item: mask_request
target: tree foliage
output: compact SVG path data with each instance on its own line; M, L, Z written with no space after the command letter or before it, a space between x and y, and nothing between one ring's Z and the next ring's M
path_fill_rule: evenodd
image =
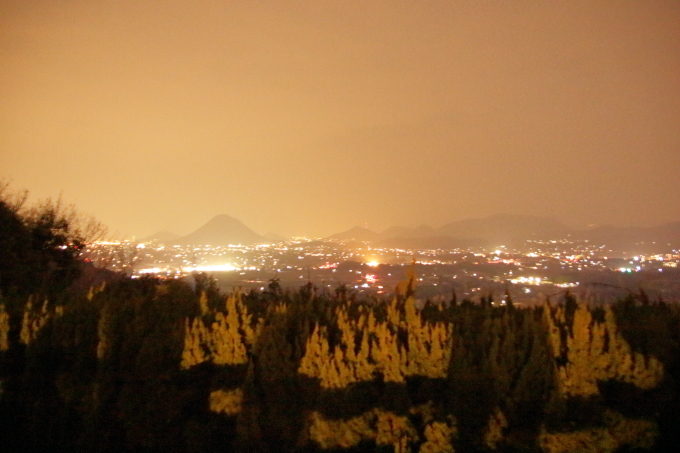
M8 347L1 351L6 395L0 398L0 410L19 410L23 415L3 434L26 433L16 444L21 450L40 449L60 438L58 448L115 451L297 451L336 450L359 451L569 451L575 445L592 445L591 451L655 448L674 438L659 414L678 420L676 388L679 357L667 348L677 343L680 312L676 306L623 302L598 308L572 299L527 309L463 303L433 306L402 295L386 301L351 301L306 287L296 292L277 290L222 296L222 303L206 302L206 294L181 281L121 280L61 306L50 306L34 299L23 308L21 336L0 338ZM625 316L644 316L667 340L642 341L638 326L620 320Z
M82 214L72 205L65 205L60 198L56 200L47 199L32 206L26 206L27 192L13 192L7 183L0 183L0 291L9 297L16 294L25 295L38 293L53 294L62 290L74 281L79 275L81 268L78 258L84 247L88 242L100 239L106 234L106 228L92 217Z

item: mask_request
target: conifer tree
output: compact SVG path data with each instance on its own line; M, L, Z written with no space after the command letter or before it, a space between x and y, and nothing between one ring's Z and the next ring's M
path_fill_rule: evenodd
M592 396L599 393L598 382L612 379L630 383L644 389L656 387L664 376L663 364L654 357L645 358L642 354L633 351L618 330L613 313L610 307L605 308L605 319L603 324L596 322L587 306L581 302L574 302L570 315L572 324L567 326L565 312L558 307L554 321L547 310L544 318L548 324L550 341L553 348L553 355L558 359L566 359L563 365L558 367L558 372L560 391L566 395Z
M187 369L205 362L209 357L204 350L209 341L210 335L207 331L202 321L198 318L194 318L192 322L187 318L185 321L185 331L184 346L182 354L181 369Z
M226 314L219 312L215 315L215 322L212 323L211 334L211 339L209 344L212 361L218 365L236 365L246 363L248 359L247 352L243 337L240 331L240 319L236 304L240 304L240 299L233 295L227 298L226 305Z
M328 345L327 340L320 330L322 329L317 322L312 334L308 339L305 349L305 353L301 360L298 372L309 377L322 379L324 363L328 361Z
M217 365L238 365L248 363L248 347L252 348L256 342L259 326L252 327L252 317L243 303L240 295L232 294L225 301L225 313L217 312L214 316L214 320L208 328L201 317L194 318L193 321L186 319L184 346L182 357L181 368L185 369L199 364L209 359ZM201 304L204 309L208 311L207 302ZM204 298L203 292L200 298Z
M387 307L387 322L395 328L404 327L403 325L402 317L400 311L398 298L394 297L391 301Z
M611 376L626 382L631 383L643 389L648 389L656 387L664 377L664 369L663 365L656 357L652 356L646 358L642 354L633 351L628 343L623 337L616 324L615 316L610 306L605 309L605 326L609 342L608 347L608 351L607 375Z
M360 348L356 358L356 363L354 371L356 381L371 381L374 377L375 365L370 362L370 352L369 333L364 330L361 334L361 339Z
M404 304L405 319L403 324L406 328L407 334L407 375L425 375L430 366L428 362L428 351L426 343L429 338L426 338L426 334L421 317L418 315L415 305L415 299L412 297L408 297ZM395 328L399 328L398 324Z
M387 321L376 325L375 331L376 336L371 345L372 358L376 364L376 370L381 372L385 382L404 382L405 370L407 361L400 350L398 342L397 335L390 330Z

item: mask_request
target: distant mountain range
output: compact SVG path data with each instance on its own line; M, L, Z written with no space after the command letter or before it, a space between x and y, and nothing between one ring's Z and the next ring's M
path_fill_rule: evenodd
M326 240L367 241L383 247L420 248L459 248L488 245L520 245L528 240L546 240L569 239L587 241L600 245L605 245L611 248L637 250L641 253L647 253L668 250L669 246L680 249L680 221L649 228L603 226L584 229L574 229L551 217L499 214L484 218L468 219L446 224L438 228L432 228L424 224L414 228L402 227L391 227L380 233L358 227L327 237Z
M334 240L368 242L385 247L402 248L458 248L489 245L519 245L528 240L552 240L570 238L577 240L586 240L616 248L626 248L637 247L641 249L668 248L668 244L680 249L680 221L649 228L641 228L605 226L583 229L574 229L551 217L499 214L483 218L467 219L446 224L438 228L422 225L414 228L395 226L378 233L366 228L357 227L329 236L323 240ZM174 245L206 245L225 246L233 244L249 245L284 240L281 236L271 233L261 236L238 220L228 215L218 215L190 234L179 238L166 230L140 240L144 243L153 240Z
M511 244L533 238L540 239L563 237L570 232L570 228L557 220L549 217L526 216L518 215L500 214L480 219L468 219L446 224L436 229L423 224L415 228L401 227L391 227L381 233L377 233L364 228L356 227L344 232L329 236L327 239L368 241L396 245L400 243L423 244L428 243L446 245L453 247L476 245L482 245L490 242Z

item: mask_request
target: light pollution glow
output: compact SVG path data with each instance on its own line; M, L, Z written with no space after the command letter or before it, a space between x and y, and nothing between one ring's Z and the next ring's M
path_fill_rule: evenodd
M230 214L260 234L321 237L366 224L376 232L395 225L439 225L463 219L505 213L553 216L572 224L656 225L678 220L680 150L680 1L544 1L276 1L168 0L163 2L70 0L65 1L3 0L0 4L0 175L38 199L59 196L99 219L122 237L144 237L164 229L184 236L218 214Z

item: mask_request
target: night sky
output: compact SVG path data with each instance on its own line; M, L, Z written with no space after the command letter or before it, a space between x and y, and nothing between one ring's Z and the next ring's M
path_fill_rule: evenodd
M0 5L0 176L18 189L28 189L33 199L59 196L98 218L117 234L141 237L163 229L186 235L217 214L230 214L260 233L323 236L364 224L377 231L393 225L440 225L465 218L507 213L554 216L572 226L606 224L647 226L680 220L680 1L666 1L404 1L151 1L1 0Z

